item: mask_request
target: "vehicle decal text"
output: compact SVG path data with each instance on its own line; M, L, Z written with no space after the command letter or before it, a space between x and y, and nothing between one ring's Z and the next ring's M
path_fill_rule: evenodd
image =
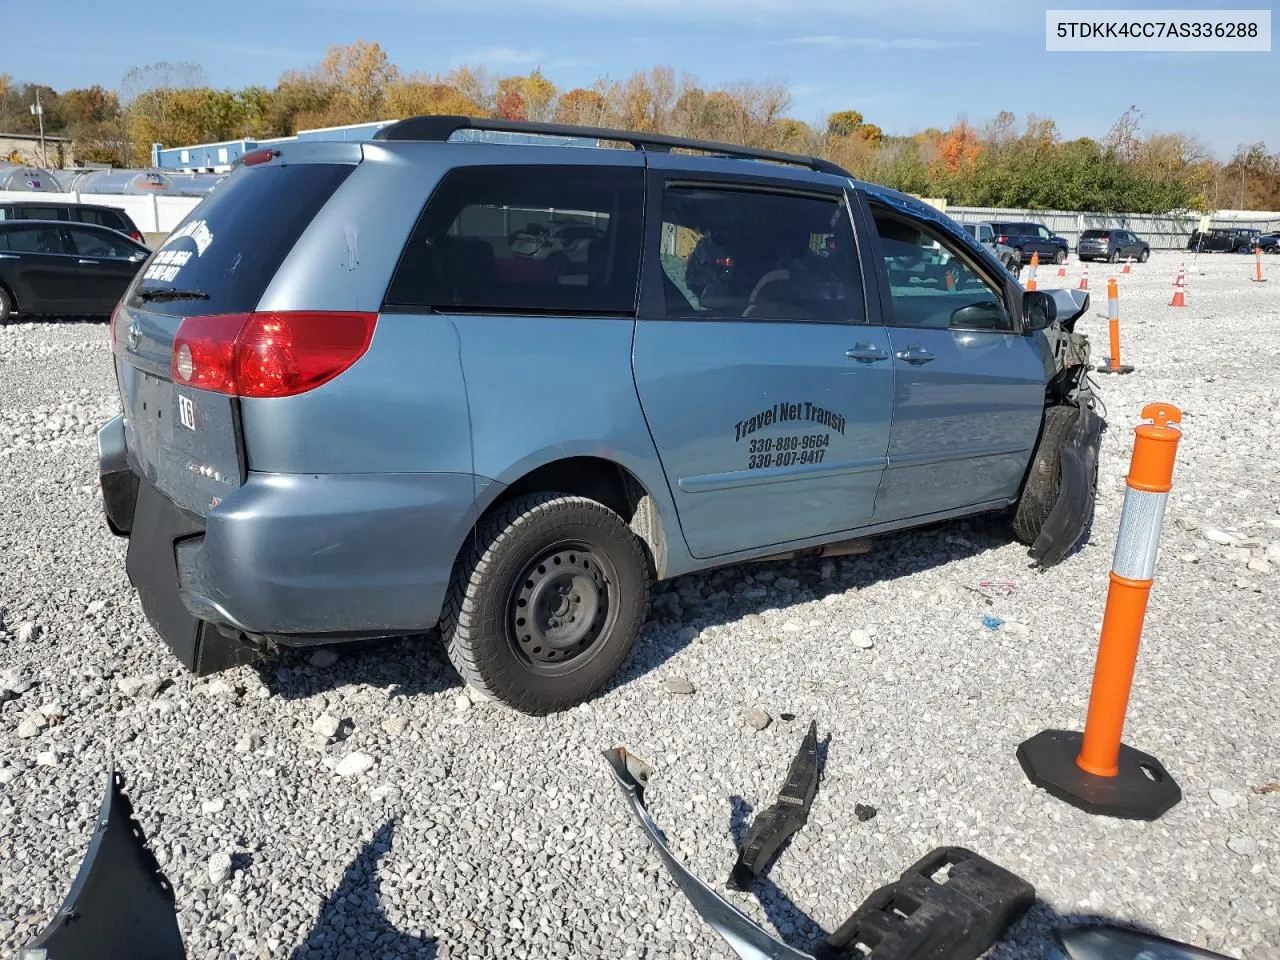
M760 411L734 424L736 443L764 428L777 424L793 422L804 422L817 423L844 436L847 424L844 416L807 401L794 403L782 402Z

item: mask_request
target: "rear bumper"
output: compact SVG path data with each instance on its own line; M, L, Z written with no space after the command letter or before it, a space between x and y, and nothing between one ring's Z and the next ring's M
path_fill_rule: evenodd
M287 643L425 631L438 621L458 548L474 521L474 502L492 481L467 474L248 475L246 482L202 519L184 511L121 463L111 435L115 420L100 431L100 468L108 523L114 532L130 537L129 572L155 627L175 650L189 641L174 600L193 620Z

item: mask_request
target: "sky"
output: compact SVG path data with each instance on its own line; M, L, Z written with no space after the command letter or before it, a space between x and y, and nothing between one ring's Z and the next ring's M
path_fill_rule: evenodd
M744 80L782 82L792 91L791 116L816 124L836 110L854 109L892 135L961 120L980 126L1002 110L1053 117L1064 137L1102 136L1130 104L1139 107L1143 132L1193 132L1220 159L1228 159L1238 144L1266 141L1273 152L1280 150L1280 112L1275 105L1280 76L1280 53L1121 53L1045 52L1045 8L1165 8L1174 4L1136 0L1123 3L1016 0L410 0L235 0L217 6L133 0L124 8L105 8L100 0L59 0L59 23L79 26L44 31L7 21L22 42L6 44L1 69L21 82L39 82L60 89L97 83L115 89L129 67L162 61L199 63L213 86L273 85L284 70L317 64L327 46L359 39L379 42L401 71L443 72L458 64L485 65L492 73L524 73L538 66L562 90L664 64L709 86ZM1186 9L1250 7L1247 2L1181 2Z

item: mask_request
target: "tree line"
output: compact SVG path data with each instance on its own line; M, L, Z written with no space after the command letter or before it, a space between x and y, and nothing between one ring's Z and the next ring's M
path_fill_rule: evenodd
M213 89L198 64L157 63L129 70L115 91L98 86L61 91L0 76L0 133L34 133L38 122L29 109L39 91L46 133L74 138L77 160L121 166L147 166L152 143L175 146L226 140L288 136L302 129L428 114L460 114L602 126L687 136L821 156L839 163L856 176L897 189L962 205L1150 213L1231 208L1280 210L1280 153L1270 153L1264 143L1241 145L1227 163L1218 163L1196 137L1183 133L1149 133L1141 130L1139 110L1131 108L1101 137L1064 140L1051 118L1002 113L981 126L960 119L947 130L931 128L907 135L889 135L855 109L838 111L816 126L789 116L791 96L780 82L741 82L710 89L668 67L656 67L621 80L601 78L589 87L561 89L538 68L525 75L494 76L482 68L462 67L436 74L401 72L377 43L357 42L330 48L317 66L285 72L274 87L250 86L235 90Z

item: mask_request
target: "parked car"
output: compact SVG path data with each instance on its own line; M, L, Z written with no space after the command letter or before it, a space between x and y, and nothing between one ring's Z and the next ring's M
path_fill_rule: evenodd
M98 432L100 473L109 528L129 539L125 566L151 624L190 671L206 675L275 648L438 630L458 673L483 695L533 714L565 709L591 696L614 676L643 628L650 582L751 559L837 553L854 539L976 513L1001 512L1041 566L1056 562L1084 531L1092 503L1100 425L1088 383L1088 340L1071 329L1089 301L1082 291L1028 292L951 219L912 197L858 181L829 161L654 135L459 117L414 117L383 127L370 143L287 143L252 154L170 234L133 280L112 318L111 339L123 412ZM508 210L587 212L603 234L589 243L583 279L508 272ZM707 296L685 274L700 238L708 234L745 274ZM618 141L632 150L448 141L469 127Z
M145 245L145 238L134 222L125 211L111 206L53 201L12 201L0 203L0 220L25 219L29 220L64 221L95 224L123 233L138 243Z
M52 221L0 220L0 325L15 315L67 315L108 316L151 251L112 229L90 224Z
M1187 249L1202 252L1226 252L1251 253L1255 243L1260 236L1260 230L1248 228L1213 228L1207 231L1194 230L1188 240Z
M994 225L988 222L981 222L976 224L966 223L961 225L968 234L990 250L997 259L1015 276L1019 274L1023 265L1020 251L1003 243L997 241Z
M1030 222L1002 222L992 222L998 243L1004 244L1019 250L1023 264L1029 262L1033 253L1038 253L1041 262L1063 263L1067 260L1070 247L1066 239L1053 233L1045 226Z
M1256 241L1256 245L1263 253L1274 254L1280 253L1280 233L1273 233L1259 236Z
M1081 260L1104 260L1115 262L1129 258L1145 263L1150 259L1150 245L1127 229L1087 229L1081 233L1077 246L1077 257Z

